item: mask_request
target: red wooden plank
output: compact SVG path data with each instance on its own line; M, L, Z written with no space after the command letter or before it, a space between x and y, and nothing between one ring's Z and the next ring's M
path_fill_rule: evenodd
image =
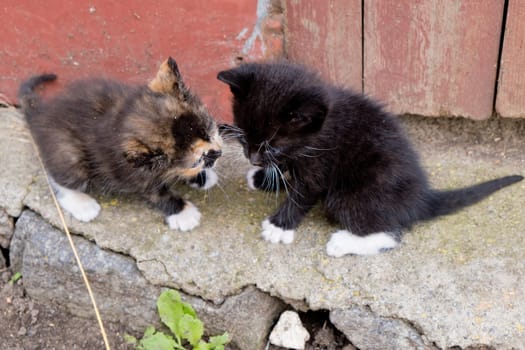
M361 0L329 0L325 1L309 0L285 0L286 29L286 50L288 57L292 60L314 67L320 71L322 75L333 82L353 88L358 91L362 91L362 59Z
M364 1L364 80L365 92L386 102L389 109L397 113L410 113L431 116L451 115L468 117L474 119L485 119L491 117L492 113L500 34L504 0L479 1L475 0L401 0L397 1Z
M518 117L525 118L525 1L510 1L509 5L506 25L500 71L496 109L497 113L504 117Z
M0 6L0 31L2 35L0 50L0 91L14 102L17 88L21 80L32 74L52 71L59 75L58 87L73 79L99 74L141 84L156 74L157 65L170 54L176 59L187 82L201 97L219 119L230 119L230 93L227 87L216 80L216 72L234 65L236 57L241 56L252 58L262 57L261 40L256 1L218 0L201 0L115 1L93 0L89 1L33 0L3 0ZM256 39L248 43L249 38Z

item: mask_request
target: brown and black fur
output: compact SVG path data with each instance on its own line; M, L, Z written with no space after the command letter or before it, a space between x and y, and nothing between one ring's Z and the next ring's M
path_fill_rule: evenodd
M156 77L147 85L133 86L107 79L90 79L73 82L62 94L47 102L41 101L34 89L39 84L55 80L57 75L49 74L32 77L20 86L19 96L28 124L47 170L55 182L64 187L82 191L94 188L102 192L138 193L161 209L167 215L178 214L187 203L171 189L171 185L180 179L190 180L197 177L205 168L212 166L221 153L221 140L218 135L216 123L210 116L197 96L193 95L184 84L175 61L171 57L161 65Z

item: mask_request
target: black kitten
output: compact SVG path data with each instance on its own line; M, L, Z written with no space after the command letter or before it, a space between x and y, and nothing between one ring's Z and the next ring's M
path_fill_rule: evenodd
M79 220L90 221L99 214L100 206L95 200L84 192L93 187L103 191L139 194L163 211L170 228L187 231L199 224L200 214L197 208L173 191L171 186L180 179L188 179L193 187L210 188L217 180L216 174L210 169L221 154L221 141L216 124L197 97L190 92L184 84L175 61L171 57L162 63L156 76L148 85L132 86L111 80L93 79L78 81L68 86L62 94L47 102L42 102L34 89L39 84L55 80L57 75L51 74L35 76L21 85L19 95L30 130L37 144L61 206Z
M233 94L234 127L230 130L241 142L246 156L257 168L248 173L249 186L268 190L285 189L288 195L275 214L263 222L263 236L267 241L288 243L292 242L295 229L309 210L319 201L324 205L327 215L341 224L344 229L333 234L327 245L327 253L333 257L348 254L374 254L394 247L399 243L402 229L409 228L413 223L452 213L464 207L475 203L497 190L521 180L523 176L509 176L461 189L449 191L440 191L431 189L414 150L394 117L382 109L380 105L361 95L323 82L316 74L300 66L285 62L272 63L252 63L218 73L218 79L228 84ZM286 171L290 174L288 179L281 175Z

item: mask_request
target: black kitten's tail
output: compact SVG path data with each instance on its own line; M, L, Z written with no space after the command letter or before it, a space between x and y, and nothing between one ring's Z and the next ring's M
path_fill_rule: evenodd
M434 190L429 194L427 202L427 209L423 215L422 220L426 220L434 218L438 216L451 214L465 207L475 204L493 193L505 187L520 181L523 180L523 176L517 175L513 175L496 179L481 183L465 188L447 191L442 191Z
M34 90L37 86L43 83L47 82L51 82L57 79L57 75L52 73L50 74L45 74L34 76L22 83L18 91L18 96L21 106L25 113L32 111L37 109L40 104L40 97Z

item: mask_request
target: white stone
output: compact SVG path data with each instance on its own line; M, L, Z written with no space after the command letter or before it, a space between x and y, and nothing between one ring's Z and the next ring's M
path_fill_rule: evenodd
M271 344L285 348L301 350L305 348L305 343L310 339L310 335L303 325L297 313L293 311L284 311L281 315L276 325L272 331L269 339Z

